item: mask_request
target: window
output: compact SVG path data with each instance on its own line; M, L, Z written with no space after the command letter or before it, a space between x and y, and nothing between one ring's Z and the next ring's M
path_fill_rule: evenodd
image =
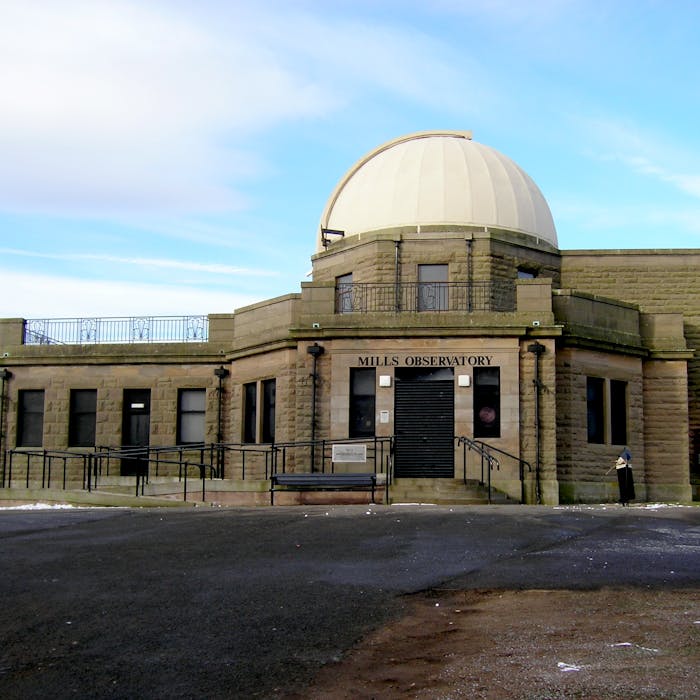
M532 269L524 268L518 268L517 275L518 279L533 279L537 277L537 271Z
M256 442L257 434L257 382L244 384L244 411L243 434L243 443L252 443Z
M43 441L44 399L44 390L20 390L18 397L18 415L17 438L17 446L24 447L41 446Z
M354 311L353 302L353 275L351 273L336 277L336 313L348 313Z
M474 387L473 391L474 433L474 438L487 437L500 437L500 367L475 367L473 373Z
M276 379L270 379L262 382L262 399L263 403L262 418L262 443L274 443L275 437L275 414L276 392Z
M206 389L180 389L178 393L178 412L177 435L177 444L196 444L205 442Z
M627 383L619 380L610 380L610 406L611 428L611 443L615 445L626 445L627 441Z
M349 437L373 437L375 433L375 416L376 372L375 368L350 368L350 375L349 433Z
M593 377L587 377L587 423L588 443L604 444L605 440L605 379Z
M417 307L419 311L443 311L448 309L448 289L447 285L448 273L448 264L425 264L423 265L418 265L418 294Z
M626 445L628 438L628 415L627 382L619 380L609 380L597 377L587 377L587 430L589 443L600 444Z
M97 390L91 389L82 389L70 391L69 436L69 446L80 447L95 446L96 430Z

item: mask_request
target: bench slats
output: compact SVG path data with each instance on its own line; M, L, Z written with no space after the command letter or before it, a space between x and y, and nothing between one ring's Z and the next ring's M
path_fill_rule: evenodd
M371 489L373 497L377 483L376 474L372 473L288 473L271 475L271 504L274 504L274 492L278 486L282 488L276 490L317 490L348 489Z

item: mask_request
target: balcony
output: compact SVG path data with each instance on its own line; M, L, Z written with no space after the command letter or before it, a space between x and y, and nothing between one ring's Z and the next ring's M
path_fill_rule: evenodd
M514 311L516 307L515 282L443 283L442 282L397 284L389 283L339 283L336 287L335 313L430 312L503 312Z

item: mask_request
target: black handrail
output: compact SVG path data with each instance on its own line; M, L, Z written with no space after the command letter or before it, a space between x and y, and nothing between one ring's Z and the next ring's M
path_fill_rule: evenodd
M500 464L497 458L490 453L486 444L474 440L465 436L455 436L454 440L457 442L457 446L463 445L463 468L464 470L463 479L466 486L467 480L466 455L468 450L474 451L481 456L481 477L480 484L484 486L484 461L488 465L486 470L487 476L487 500L490 505L492 501L492 496L491 473L495 465L496 469L500 470Z
M525 488L525 467L530 473L532 470L530 463L523 459L496 446L464 436L456 436L457 445L463 445L463 460L464 478L465 484L467 471L466 464L466 454L468 450L472 450L480 454L482 471L480 483L484 486L484 461L488 462L488 500L491 504L491 472L494 466L499 471L502 463L491 453L497 453L513 460L517 462L519 467L519 479L521 487L520 502L524 504L526 499Z
M521 503L525 503L525 477L524 468L527 467L528 472L532 473L532 468L529 462L515 455L495 446L485 443L478 441L488 449L499 453L518 462L519 468L519 478L521 485Z

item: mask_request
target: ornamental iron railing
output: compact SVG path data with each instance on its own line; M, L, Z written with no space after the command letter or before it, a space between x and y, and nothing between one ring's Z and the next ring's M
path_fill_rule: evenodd
M491 282L451 283L434 282L401 284L383 283L338 283L336 287L336 313L409 312L502 312L515 310L515 284L508 282Z
M24 321L24 345L82 345L106 343L120 344L143 343L163 343L207 342L209 329L208 316L165 317L129 317L61 319L33 319Z

